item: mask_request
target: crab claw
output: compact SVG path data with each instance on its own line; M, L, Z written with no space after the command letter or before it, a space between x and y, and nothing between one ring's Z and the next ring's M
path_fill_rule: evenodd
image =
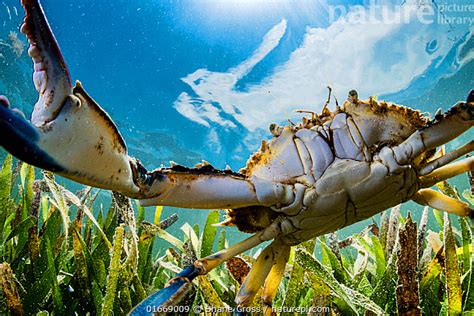
M68 96L54 119L38 127L27 121L22 114L9 108L5 98L0 98L0 146L4 148L19 159L33 165L59 174L74 181L93 186L121 192L131 197L136 197L140 196L140 190L134 179L140 175L140 171L136 170L139 163L134 159L128 156L125 144L115 125L105 112L86 93L78 81L72 93Z
M39 94L39 98L34 108L31 121L34 126L41 126L53 120L58 114L67 98L72 92L72 86L69 73L56 40L50 28L41 6L38 0L22 0L26 15L20 30L27 36L29 44L28 54L32 58L34 65L33 79L35 87Z
M16 157L28 163L33 164L41 168L52 171L59 172L63 171L63 168L46 152L37 145L40 138L39 130L25 120L24 116L17 111L10 109L8 100L4 97L0 95L0 129L2 137L0 137L0 145Z
M21 30L27 37L30 44L28 52L34 64L33 80L40 97L34 107L31 122L28 122L20 112L10 109L8 101L4 97L0 99L0 145L19 159L38 167L55 172L77 182L101 188L118 191L131 197L138 197L140 189L135 182L140 176L138 161L128 156L125 144L115 125L106 113L85 91L78 81L73 89L69 74L59 48L38 0L22 0L26 15Z

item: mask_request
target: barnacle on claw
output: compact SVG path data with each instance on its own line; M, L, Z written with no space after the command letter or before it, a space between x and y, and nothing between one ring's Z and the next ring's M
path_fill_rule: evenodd
M274 137L269 142L263 141L260 150L250 157L245 167L238 172L216 169L204 160L192 169L171 162L171 166L149 171L135 158L128 156L127 147L112 119L88 94L79 82L73 87L64 61L38 0L23 0L26 16L22 29L30 43L29 53L35 65L34 83L40 95L30 122L10 108L7 99L0 97L0 134L0 145L21 160L84 184L116 191L140 200L141 205L164 205L203 209L228 209L228 219L221 225L236 226L243 231L254 233L251 237L217 253L197 261L173 278L164 289L148 298L144 303L156 306L175 304L191 285L193 278L207 273L220 264L266 241L272 241L259 256L243 282L236 300L240 306L249 305L260 289L264 305L270 307L285 269L291 247L316 236L332 232L372 216L386 209L410 200L461 216L472 216L472 209L465 203L429 188L436 183L474 169L474 157L453 162L474 150L472 141L448 154L434 150L469 130L474 123L474 95L472 90L466 102L459 102L444 114L437 113L433 121L409 107L374 100L360 101L356 92L351 92L352 99L331 112L328 107L330 95L321 114L309 112L310 117L304 117L301 123L284 126L273 125L269 128Z

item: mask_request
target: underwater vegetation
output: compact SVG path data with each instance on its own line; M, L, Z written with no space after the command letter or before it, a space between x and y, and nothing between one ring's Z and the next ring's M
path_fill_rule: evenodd
M204 228L188 222L181 227L185 238L173 236L165 230L176 222L177 215L161 219L162 207L156 207L153 222L145 221L145 209L138 206L135 212L129 199L113 192L110 207L104 207L96 201L99 192L88 187L74 194L56 182L52 174L44 171L40 174L27 164L16 162L8 155L0 170L0 313L4 315L90 314L119 315L127 313L149 295L162 288L170 278L197 259L227 247L226 230L219 231L212 225L220 221L220 211L210 211ZM375 221L363 231L341 240L334 234L314 238L292 249L289 263L273 306L277 310L285 307L318 308L319 314L344 315L355 314L401 314L452 315L469 314L474 312L472 228L468 219L445 214L425 207L420 223L413 222L409 212L407 217L401 216L399 207L383 213L379 221ZM234 299L254 260L252 255L242 255L213 270L207 275L199 276L179 304L204 313L208 307L235 307ZM460 198L456 189L445 182L437 187L445 193ZM473 193L466 190L461 195L469 203L474 204ZM428 218L434 216L439 227L427 227ZM163 245L158 252L153 250L156 243ZM258 299L253 306L260 306Z

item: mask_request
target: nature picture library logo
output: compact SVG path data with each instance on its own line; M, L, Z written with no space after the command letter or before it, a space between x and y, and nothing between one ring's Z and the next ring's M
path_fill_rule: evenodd
M347 1L335 0L328 0L328 19L329 23L333 23L342 17L346 18L347 22L357 24L408 24L414 22L414 19L423 24L435 24L433 23L452 25L466 25L469 27L474 24L474 3L452 2L438 2L434 0L413 0L399 1L397 4L392 1L376 0L370 0L348 3Z

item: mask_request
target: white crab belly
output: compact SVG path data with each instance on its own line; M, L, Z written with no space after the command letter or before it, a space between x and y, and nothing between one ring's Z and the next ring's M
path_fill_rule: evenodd
M407 168L399 174L389 174L388 169L380 162L368 162L337 158L316 182L314 186L306 190L303 202L304 208L295 216L288 217L282 227L286 228L285 238L288 243L295 244L316 236L331 232L368 218L387 208L397 205L405 201L416 192L417 185L415 172L411 168Z

